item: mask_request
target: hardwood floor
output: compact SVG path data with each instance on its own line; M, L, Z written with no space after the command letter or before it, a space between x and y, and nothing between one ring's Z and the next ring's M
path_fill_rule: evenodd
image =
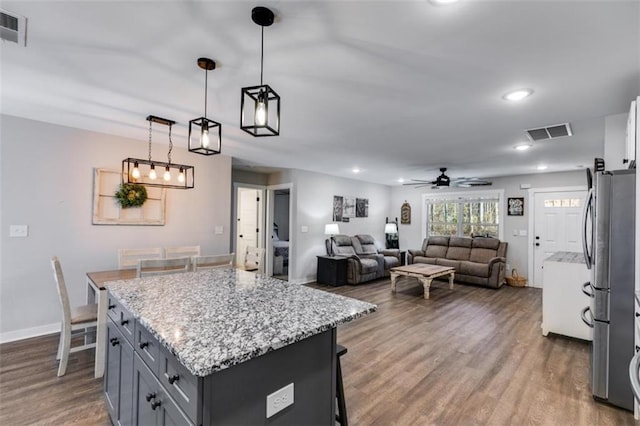
M376 313L339 327L337 340L348 348L348 353L341 358L349 419L351 425L501 425L506 424L561 425L634 425L633 415L626 411L595 402L589 393L588 377L589 345L581 341L555 336L543 337L540 332L541 314L541 290L505 287L497 291L458 284L452 292L443 281L432 285L430 301L422 299L422 289L414 279L401 277L396 295L391 294L389 279L358 286L331 287L311 285L327 291L376 303L379 309ZM54 424L107 425L109 421L102 394L102 380L93 380L93 351L71 354L66 377L56 378L57 364L55 357L58 337L54 335L0 345L0 425Z

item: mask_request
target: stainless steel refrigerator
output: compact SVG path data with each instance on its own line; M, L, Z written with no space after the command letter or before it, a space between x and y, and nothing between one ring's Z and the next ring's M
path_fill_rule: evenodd
M591 304L582 311L582 320L594 329L591 358L591 387L594 398L633 411L633 397L628 370L629 363L635 352L634 344L635 204L636 191L635 182L635 169L627 170L604 171L604 160L596 159L593 176L588 170L589 191L584 211L583 243L586 262L591 271L591 281L583 285L583 290L591 299Z

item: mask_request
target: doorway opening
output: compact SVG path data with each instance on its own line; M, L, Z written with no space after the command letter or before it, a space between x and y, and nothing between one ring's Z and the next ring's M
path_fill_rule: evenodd
M264 189L260 187L242 186L236 185L236 202L235 206L236 212L235 243L236 265L240 266L244 265L247 247L264 247L264 209L263 205L264 195ZM263 266L259 269L264 272L264 259L262 259Z
M267 274L275 278L287 281L289 280L289 272L291 268L290 256L291 244L291 184L286 184L282 185L268 186L267 196L268 210L267 220L270 227L270 234L267 239L266 248L267 267L266 270Z

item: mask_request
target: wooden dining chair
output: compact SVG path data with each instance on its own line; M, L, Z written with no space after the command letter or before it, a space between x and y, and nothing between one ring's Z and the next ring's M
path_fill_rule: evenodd
M263 272L264 257L265 249L256 247L248 246L245 251L244 264L244 269L250 271L254 271Z
M180 258L164 259L141 259L138 261L136 277L138 278L161 275L190 272L191 270L191 257L181 257Z
M164 258L171 259L169 258L188 257L199 256L201 252L200 249L200 245L196 246L187 246L165 247L164 250Z
M159 247L155 248L131 249L118 249L119 261L119 269L136 269L139 259L161 259L163 256L162 248Z
M96 347L96 343L85 344L80 346L71 347L71 338L79 335L83 335L93 332L88 328L93 328L97 326L97 304L83 305L71 308L66 285L61 266L58 258L55 256L51 259L51 263L54 273L54 278L56 282L62 311L62 320L60 337L56 359L60 360L57 376L63 376L66 372L69 354ZM76 333L72 335L72 332L82 330L82 333Z
M193 270L196 271L206 269L233 267L235 255L235 253L228 253L230 254L217 255L213 255L193 256L192 259Z

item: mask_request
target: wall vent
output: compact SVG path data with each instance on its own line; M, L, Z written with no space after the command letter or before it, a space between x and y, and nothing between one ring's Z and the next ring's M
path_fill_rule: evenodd
M531 141L537 141L567 136L572 136L572 132L571 127L569 123L564 123L562 124L552 125L539 128L525 130L525 132Z
M26 46L26 34L27 21L26 17L18 15L0 8L0 39L4 41L15 43L21 46Z

